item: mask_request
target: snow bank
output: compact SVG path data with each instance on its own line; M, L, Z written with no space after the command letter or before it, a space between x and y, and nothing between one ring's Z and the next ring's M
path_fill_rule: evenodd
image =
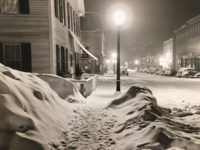
M78 89L75 84L74 84L68 79L59 77L55 75L49 74L38 74L37 77L38 77L45 81L45 82L49 83L50 86L61 98L66 100L71 103L77 103L81 102L81 104L84 100L84 98L80 93Z
M66 99L68 95L76 93L72 84L70 86L70 90L65 88L65 91L59 89L55 82L63 83L63 87L70 84L63 81L59 78L55 76L54 77L48 76L39 76L44 80L42 80L35 75L30 73L25 73L11 69L0 64L0 119L1 117L0 126L0 149L3 150L48 150L53 149L56 147L52 142L59 142L67 136L65 131L69 130L67 126L68 121L70 120L71 114L73 114L72 105L66 101L60 98ZM66 95L63 93L69 91ZM45 80L49 82L49 84L44 81Z
M135 149L133 150L147 149L154 150L171 149L176 150L180 149L199 150L200 144L200 135L199 137L200 128L184 124L175 120L171 114L171 111L168 109L162 108L158 106L155 98L150 90L140 85L135 85L131 87L124 95L117 99L113 101L109 104L108 108L116 112L119 119L117 127L115 131L115 137L118 141L115 149L124 150L130 150Z

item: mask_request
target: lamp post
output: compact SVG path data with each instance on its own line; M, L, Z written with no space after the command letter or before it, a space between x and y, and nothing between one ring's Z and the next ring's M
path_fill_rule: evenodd
M119 9L120 10L115 10L115 11L113 15L114 22L117 27L117 71L116 86L116 92L120 92L121 91L120 82L120 29L121 27L124 23L126 19L126 15L125 15L124 11L123 11Z

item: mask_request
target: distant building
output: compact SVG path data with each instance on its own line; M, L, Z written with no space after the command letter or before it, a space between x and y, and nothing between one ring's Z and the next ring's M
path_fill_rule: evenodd
M159 64L158 59L156 56L146 56L142 58L141 59L141 68L159 68Z
M161 65L162 63L163 68L167 69L171 69L175 70L176 69L175 60L175 47L174 47L175 45L174 38L170 38L170 39L164 42L163 43L163 53L162 60L160 60Z
M90 52L95 55L98 59L98 62L97 62L92 59L89 60L89 62L90 68L92 73L99 73L103 71L103 60L104 42L105 37L104 32L104 23L102 17L99 13L95 12L86 12L84 17L81 20L81 37L82 43L83 43L88 47Z
M81 43L80 20L80 15L84 15L85 11L84 0L1 0L0 3L0 62L15 69L30 72L47 73L51 73L61 75L68 73L72 73L75 77L79 71L80 73L81 63L81 59L83 51L88 54L96 60L98 59L87 51Z
M178 29L175 31L176 47L176 63L177 69L181 67L188 67L195 68L196 71L200 71L200 15L193 18L188 21Z

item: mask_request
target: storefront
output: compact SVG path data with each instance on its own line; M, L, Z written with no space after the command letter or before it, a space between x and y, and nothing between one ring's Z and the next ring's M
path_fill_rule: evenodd
M193 68L197 71L200 71L200 56L183 56L181 60L181 67L184 67Z

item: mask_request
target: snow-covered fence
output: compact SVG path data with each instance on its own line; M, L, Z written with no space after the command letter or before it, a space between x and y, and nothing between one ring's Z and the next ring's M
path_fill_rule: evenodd
M77 85L79 89L83 96L87 97L88 96L93 92L93 89L94 91L96 87L98 82L98 76L96 75L91 75L91 77L87 79L83 79L79 80L74 79L70 80Z

